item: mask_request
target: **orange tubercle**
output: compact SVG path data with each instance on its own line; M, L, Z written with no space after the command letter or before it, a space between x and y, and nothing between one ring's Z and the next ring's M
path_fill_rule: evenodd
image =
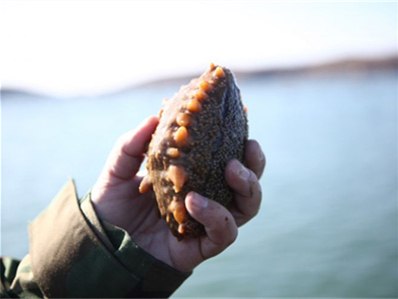
M183 186L187 180L187 175L184 168L182 166L178 165L171 165L168 170L168 179L172 182L174 186L173 187L175 192L178 193L180 192Z
M174 217L177 222L180 223L184 222L186 218L186 215L187 213L183 203L182 201L181 204L178 205L174 211L173 214Z
M180 224L178 228L178 232L181 234L184 234L185 230L183 226Z
M152 183L149 176L147 175L146 175L141 182L139 187L139 191L142 195L143 194L149 191L152 187Z
M191 116L189 114L183 113L179 113L177 116L176 121L179 126L183 126L185 127L189 126L189 125L191 121Z
M198 100L201 101L205 100L207 98L207 94L202 90L200 89L198 90L197 90L194 97Z
M188 132L186 128L182 126L181 128L180 126L176 132L174 137L176 142L178 146L180 146L184 145L188 137Z
M215 65L212 61L210 64L210 70L214 70L216 66Z
M201 109L201 105L199 101L194 99L192 100L188 103L188 104L187 108L190 112L195 113L199 112Z
M219 78L224 77L225 75L224 71L223 71L222 67L217 67L215 71L215 75Z
M171 158L178 158L180 154L178 149L176 148L167 148L166 153L167 156Z
M212 86L206 81L201 81L199 85L200 89L206 92L210 91L212 88Z

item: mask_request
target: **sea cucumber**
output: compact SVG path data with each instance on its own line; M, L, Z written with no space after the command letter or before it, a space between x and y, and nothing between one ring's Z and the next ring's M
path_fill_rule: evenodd
M189 215L185 206L185 198L188 192L194 191L225 206L233 200L233 192L227 184L224 173L228 161L234 158L243 162L245 145L248 135L247 108L243 106L240 92L233 74L229 69L211 64L209 69L198 78L194 79L187 85L182 87L172 98L165 100L162 108L159 113L160 119L147 151L147 166L148 173L140 185L140 192L145 193L153 187L161 216L168 224L174 236L181 240L185 237L196 237L204 234L204 227Z

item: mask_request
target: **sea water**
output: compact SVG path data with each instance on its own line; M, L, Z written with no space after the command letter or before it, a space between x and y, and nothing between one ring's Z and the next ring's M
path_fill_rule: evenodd
M261 180L263 199L259 214L252 221L240 228L238 240L223 253L197 267L193 274L174 295L174 297L365 297L397 297L398 265L397 212L397 72L372 72L368 73L336 73L319 76L251 77L239 81L244 103L248 107L250 137L259 141L267 157L267 168ZM79 196L83 196L95 182L117 137L138 125L145 117L158 113L163 98L172 96L180 85L163 83L103 96L59 99L14 92L2 92L1 229L1 254L21 258L28 253L27 225L47 206L69 177L76 180Z

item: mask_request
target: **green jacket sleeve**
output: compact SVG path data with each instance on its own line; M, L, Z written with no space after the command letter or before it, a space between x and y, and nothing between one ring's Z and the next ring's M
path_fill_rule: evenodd
M156 259L133 242L125 231L108 223L100 222L96 216L88 195L79 205L74 184L71 180L60 192L48 208L29 227L30 243L30 250L28 255L20 262L7 258L1 258L1 297L14 297L97 298L162 298L169 297L183 282L191 274L181 272Z

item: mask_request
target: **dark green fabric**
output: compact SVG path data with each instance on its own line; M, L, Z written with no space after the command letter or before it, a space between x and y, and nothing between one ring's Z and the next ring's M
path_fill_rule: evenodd
M90 192L81 203L78 203L74 182L70 181L57 196L51 205L35 220L30 229L31 246L30 253L21 262L8 258L1 258L1 298L13 297L26 298L46 297L95 298L116 298L129 297L142 298L169 297L183 282L192 273L182 273L158 260L135 244L126 231L107 223L98 220L90 201Z
M139 279L132 274L127 272L118 265L108 260L107 262L103 251L100 247L96 247L75 263L68 273L66 281L66 287L68 291L67 297L76 298L76 297L91 298L125 297L138 283Z
M16 270L19 264L19 261L11 259L12 258L6 257L2 257L0 260L0 298L9 298L12 296L6 291L9 290L12 282L12 278L10 281L10 278L14 277L16 272Z

